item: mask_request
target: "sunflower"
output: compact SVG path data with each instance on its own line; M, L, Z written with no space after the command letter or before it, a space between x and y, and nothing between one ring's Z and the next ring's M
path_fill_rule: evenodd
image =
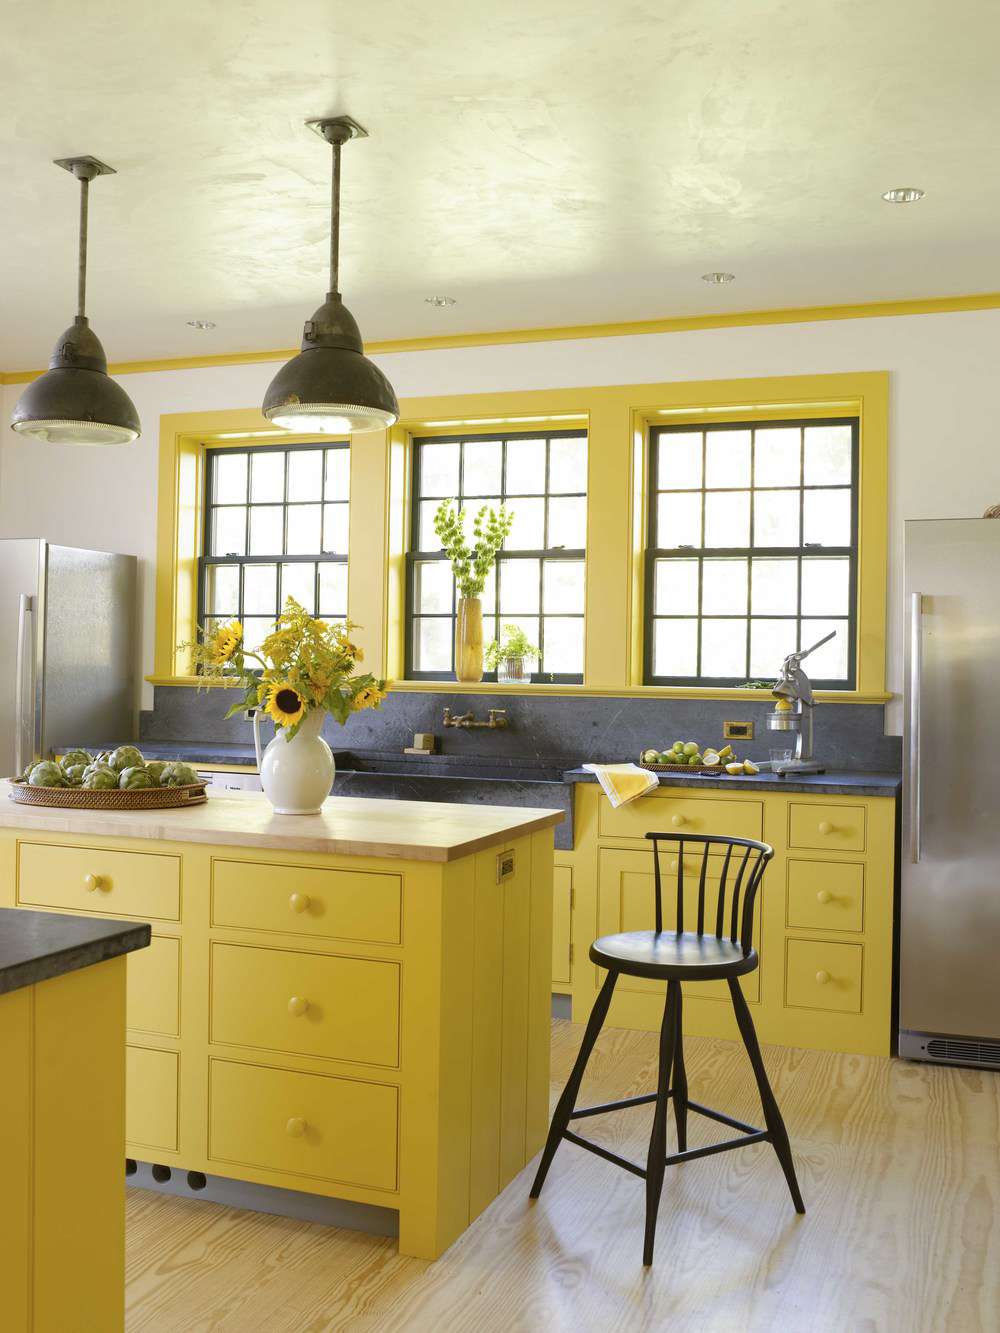
M231 660L243 642L243 627L240 621L236 619L216 627L209 639L207 646L212 661L218 664L224 664Z
M367 686L358 691L353 700L353 711L360 711L367 708L378 708L386 697L386 692L375 686Z
M302 720L306 705L305 701L296 689L286 682L277 681L271 684L267 691L267 700L264 710L278 726L293 726Z

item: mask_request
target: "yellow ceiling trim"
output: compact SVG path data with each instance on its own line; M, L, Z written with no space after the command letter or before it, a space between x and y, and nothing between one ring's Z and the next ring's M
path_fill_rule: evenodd
M498 345L694 331L720 328L948 313L1000 308L1000 291L973 295L748 311L696 316L684 316L626 322L504 330L375 341L365 345L366 352L372 355ZM298 347L249 352L114 363L109 365L110 374L144 373L285 361L298 353ZM0 372L0 383L26 383L37 377L42 370Z

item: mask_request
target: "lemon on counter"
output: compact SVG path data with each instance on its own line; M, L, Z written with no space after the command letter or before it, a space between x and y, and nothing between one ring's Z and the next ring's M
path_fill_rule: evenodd
M749 759L748 759L743 762L743 770L746 775L758 775L761 771L759 767Z
M740 775L744 775L744 765L742 761L727 762L725 766L725 771L732 776Z

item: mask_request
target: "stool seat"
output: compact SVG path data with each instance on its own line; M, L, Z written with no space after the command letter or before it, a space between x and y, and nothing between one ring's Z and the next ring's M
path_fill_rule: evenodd
M599 966L629 975L666 980L704 980L740 976L758 967L758 955L753 948L746 954L741 944L713 935L667 931L633 931L604 936L594 942L589 950L590 959Z

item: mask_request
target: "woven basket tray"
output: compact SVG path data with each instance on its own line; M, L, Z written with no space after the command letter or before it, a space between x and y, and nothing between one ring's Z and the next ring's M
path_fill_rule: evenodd
M646 763L639 761L638 766L652 772L678 774L720 773L725 774L725 768L723 764L712 766L698 765Z
M205 782L181 786L107 790L32 786L22 780L10 779L10 799L18 803L39 806L78 809L135 811L196 805L207 801Z

